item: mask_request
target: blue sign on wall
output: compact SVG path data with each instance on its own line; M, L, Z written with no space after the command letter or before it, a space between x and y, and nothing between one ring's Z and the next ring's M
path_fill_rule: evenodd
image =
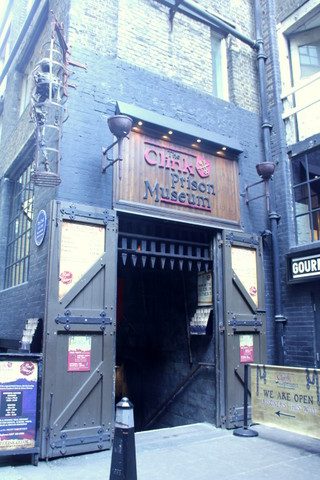
M45 211L46 210L40 210L37 217L35 225L34 239L37 246L41 245L45 237L47 225L47 215Z

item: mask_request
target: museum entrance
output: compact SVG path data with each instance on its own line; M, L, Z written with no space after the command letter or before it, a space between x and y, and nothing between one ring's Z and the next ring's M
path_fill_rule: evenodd
M136 431L205 421L215 423L215 409L216 399L214 359L215 355L212 292L212 245L213 231L206 229L192 228L170 222L135 220L121 217L120 221L118 251L117 343L116 350L116 401L126 395L134 405Z

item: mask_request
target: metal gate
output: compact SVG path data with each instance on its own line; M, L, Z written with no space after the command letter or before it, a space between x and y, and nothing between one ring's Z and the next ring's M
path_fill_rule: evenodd
M41 459L111 448L111 433L114 413L115 322L117 259L117 220L114 212L81 205L71 205L54 201L51 213L50 248L44 333L44 361L41 418Z
M225 231L223 235L224 322L222 327L223 345L221 349L224 353L223 361L224 365L225 408L222 423L227 428L232 428L239 425L243 418L243 390L244 364L253 362L258 363L265 363L266 346L265 309L261 238L239 232Z

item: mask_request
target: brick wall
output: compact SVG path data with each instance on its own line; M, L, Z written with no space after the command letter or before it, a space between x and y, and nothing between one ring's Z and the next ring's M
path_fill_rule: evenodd
M115 103L118 99L239 140L244 152L239 156L240 182L240 192L248 184L257 181L255 166L262 159L260 121L257 113L256 74L254 60L255 56L248 47L234 40L228 40L229 82L232 89L230 102L217 99L212 95L210 83L212 63L209 29L206 25L177 13L172 34L168 21L168 9L157 2L143 0L128 2L124 1L92 2L78 0L71 2L70 17L68 13L68 2L51 2L51 7L59 21L64 22L71 53L71 59L86 65L86 70L75 66L70 80L77 88L70 88L67 106L69 117L63 128L61 173L63 180L56 193L49 189L45 201L39 200L39 205L46 205L52 197L110 208L112 204L112 168L102 175L100 170L101 148L111 143L112 139L106 127L106 117L114 113ZM9 105L16 108L19 88L13 84L8 92L6 116L8 120L3 147L7 153L2 168L2 172L17 157L17 153L31 133L33 126L28 121L27 112L18 120L16 111L10 118ZM199 5L234 22L245 35L253 36L253 16L250 2L210 2L202 0ZM266 219L263 199L246 206L241 196L241 224L246 231L262 232L266 227ZM33 58L38 58L41 45L50 32L50 22L48 21L35 47ZM139 48L145 48L145 42L153 39L150 50L143 55L138 55ZM188 30L193 42L193 52L188 52L186 44ZM45 255L37 260L45 262ZM170 70L170 62L176 67ZM16 135L12 139L12 128ZM34 265L41 265L34 260Z
M73 1L70 16L70 28L69 41L71 45L88 49L99 55L120 59L129 64L173 81L179 84L188 86L205 93L213 95L213 57L210 28L206 25L177 12L174 19L172 32L169 21L169 9L155 0L114 0L107 2L92 3L83 0ZM236 105L256 112L258 108L254 55L250 48L228 39L228 78L230 86L230 98ZM232 1L210 2L203 0L198 3L200 7L223 17L230 22L236 24L240 32L254 38L253 15L250 1L236 2Z
M16 58L9 72L4 106L0 156L0 186L1 192L0 239L1 250L0 259L0 290L3 286L5 262L6 260L7 230L10 212L10 196L7 191L7 185L10 179L14 180L32 159L27 157L24 152L28 150L27 146L34 142L34 126L30 118L30 109L28 105L20 117L20 105L23 70L17 70L16 65L22 61L31 37L31 32L29 32L20 47ZM20 339L26 319L32 317L43 318L46 282L48 246L48 236L39 248L34 244L32 231L30 251L29 282L14 287L0 291L0 307L1 339ZM50 202L55 196L55 189L35 187L34 218L36 218L38 211L43 208L49 213ZM43 43L50 40L51 24L50 15L31 51L31 57L28 57L26 66L30 60L34 65L39 59ZM13 14L14 18L12 34L12 43L16 38L26 16L26 0L15 0ZM61 9L66 2L59 3ZM34 24L38 16L33 20Z

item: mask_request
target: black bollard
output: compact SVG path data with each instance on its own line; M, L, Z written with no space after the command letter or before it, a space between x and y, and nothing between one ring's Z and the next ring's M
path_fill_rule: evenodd
M133 405L125 396L116 406L116 410L115 431L112 454L110 476L110 480L137 480L136 460L135 447L134 428Z
M253 437L258 436L258 432L250 428L248 428L248 371L249 365L245 363L244 368L244 422L243 427L235 429L233 432L233 435L238 436L249 437Z

